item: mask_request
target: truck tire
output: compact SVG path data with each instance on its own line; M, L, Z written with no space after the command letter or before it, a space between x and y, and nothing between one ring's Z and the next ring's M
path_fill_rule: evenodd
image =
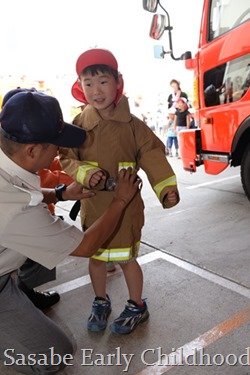
M248 199L250 200L250 146L248 146L245 151L242 158L241 165L241 180L244 191Z

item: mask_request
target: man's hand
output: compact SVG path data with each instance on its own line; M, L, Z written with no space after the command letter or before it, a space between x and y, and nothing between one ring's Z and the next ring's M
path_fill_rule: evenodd
M138 178L137 173L136 171L132 171L132 167L127 169L122 169L119 173L116 187L114 191L114 200L123 202L125 206L129 203L138 191L141 184L141 180Z
M63 191L62 195L64 200L79 200L87 198L91 198L91 197L95 196L95 192L88 190L85 189L82 185L77 182L74 182L67 186L67 187L65 191Z

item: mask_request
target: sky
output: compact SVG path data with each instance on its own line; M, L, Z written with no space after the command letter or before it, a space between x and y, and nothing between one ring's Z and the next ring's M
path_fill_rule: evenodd
M68 1L54 0L9 0L1 4L0 28L1 34L1 68L0 75L16 76L21 75L31 76L39 80L51 80L56 76L67 76L67 88L76 77L75 72L75 63L78 56L87 49L95 46L111 50L118 60L119 69L123 75L125 83L125 90L128 95L155 95L159 92L169 91L169 81L173 78L180 79L183 91L192 91L192 72L186 71L183 61L173 61L168 54L163 60L154 58L153 46L160 43L168 51L168 40L166 31L160 41L155 41L148 36L153 14L145 11L142 5L142 0L72 0ZM203 0L162 0L162 5L168 10L173 28L173 45L174 55L178 57L187 50L191 50L194 54L197 49L202 6ZM66 89L62 82L60 91ZM165 13L159 8L158 13Z

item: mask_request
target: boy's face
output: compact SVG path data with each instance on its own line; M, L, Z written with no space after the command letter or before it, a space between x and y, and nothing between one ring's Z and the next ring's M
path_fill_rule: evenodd
M116 81L112 74L105 72L106 73L99 72L95 75L93 77L91 73L82 74L80 77L80 82L82 89L89 104L90 104L94 107L99 111L104 110L110 107L113 108L115 99L117 94L117 91L120 87L120 82L116 82Z

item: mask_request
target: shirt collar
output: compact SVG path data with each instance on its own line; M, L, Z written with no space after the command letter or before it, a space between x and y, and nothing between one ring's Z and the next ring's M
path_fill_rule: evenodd
M41 191L40 184L40 180L39 176L28 171L22 168L13 161L0 149L0 168L1 168L11 176L15 179L16 178L21 180L22 181L28 186L33 189Z

